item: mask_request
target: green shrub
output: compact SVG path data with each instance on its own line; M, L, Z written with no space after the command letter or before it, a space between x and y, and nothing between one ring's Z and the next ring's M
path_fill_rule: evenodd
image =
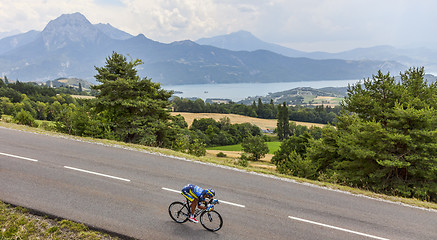
M37 127L38 125L32 115L28 112L22 109L14 118L14 121L19 124L25 125L33 127Z
M238 157L238 161L237 163L239 166L246 167L249 165L248 158L246 154L244 153L242 153L240 157L239 159Z
M221 152L219 152L219 154L218 152L216 156L219 157L227 157L227 155L225 153Z
M206 154L206 145L198 139L194 139L193 143L190 144L188 148L188 153L195 156L205 156Z
M49 131L56 131L56 126L54 122L48 121L36 121L39 122L38 126L43 129Z

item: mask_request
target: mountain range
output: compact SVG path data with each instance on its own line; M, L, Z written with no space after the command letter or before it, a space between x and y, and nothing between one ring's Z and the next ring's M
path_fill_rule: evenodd
M197 44L216 46L215 47L223 48L235 51L253 51L259 49L267 50L290 57L302 57L314 59L334 59L357 60L371 60L392 61L396 61L408 67L417 67L424 66L426 70L433 72L437 72L437 50L425 48L407 48L401 49L386 45L384 46L377 46L366 48L358 48L346 51L336 53L320 52L305 52L262 41L249 32L243 30L233 33L207 38L202 38L196 41Z
M234 49L226 45L218 46L211 43L210 39L200 39L196 42L188 40L165 44L150 39L141 34L133 36L108 24L92 24L80 13L64 14L48 23L42 31L32 31L0 39L0 74L12 80L29 81L42 81L51 80L63 77L72 77L81 78L96 83L93 77L96 73L95 66L99 67L104 66L106 58L114 51L134 59L140 59L145 63L137 68L139 75L167 85L182 84L277 82L327 80L360 79L370 77L379 70L394 72L404 71L409 66L388 58L383 60L373 59L341 59L336 57L324 59L310 56L316 53L307 53L263 42L247 32L238 32L229 36L222 36L224 42L229 42L234 35L234 42L252 41L250 49Z

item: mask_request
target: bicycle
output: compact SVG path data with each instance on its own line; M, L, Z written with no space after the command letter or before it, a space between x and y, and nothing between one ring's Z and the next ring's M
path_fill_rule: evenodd
M207 205L207 207L212 205L212 209L208 211L205 209L200 209L196 208L194 215L196 217L200 215L200 222L203 227L208 230L214 232L220 230L223 224L223 220L221 216L218 212L214 210L214 206L219 203L218 201L215 203L211 203L212 199ZM178 223L183 223L187 221L191 212L190 209L190 203L187 199L183 204L183 202L175 201L169 205L169 214L172 219Z

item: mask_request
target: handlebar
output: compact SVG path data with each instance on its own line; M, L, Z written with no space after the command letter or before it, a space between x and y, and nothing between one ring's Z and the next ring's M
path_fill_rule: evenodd
M213 204L213 205L221 203L216 199L212 199L207 203L209 204Z

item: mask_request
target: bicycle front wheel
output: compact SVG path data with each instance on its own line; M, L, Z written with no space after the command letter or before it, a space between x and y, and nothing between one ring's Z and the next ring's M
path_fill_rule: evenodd
M200 215L200 221L203 227L208 230L211 231L216 231L220 230L223 224L223 222L222 218L220 214L214 210L209 211L211 212L205 211Z
M187 221L189 216L190 211L189 210L185 203L179 202L174 202L172 203L171 203L168 210L169 212L169 214L173 220L179 223L183 223Z

